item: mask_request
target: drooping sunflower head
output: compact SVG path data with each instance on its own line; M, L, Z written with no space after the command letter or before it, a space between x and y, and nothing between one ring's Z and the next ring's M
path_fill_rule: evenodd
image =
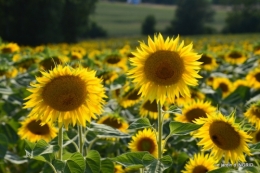
M155 100L151 102L150 100L144 100L141 106L140 107L140 116L143 117L149 116L152 119L157 119L158 117L158 107L157 107L158 105L156 101ZM163 106L162 104L162 108L165 112L167 109L167 107L165 103ZM164 116L165 120L166 119L170 116L169 115L167 112Z
M185 170L182 171L182 173L205 173L213 170L217 168L215 165L217 164L216 160L214 158L208 154L200 153L196 154L195 154L193 159L191 158L187 164L185 166Z
M198 143L198 145L203 146L203 150L211 150L211 153L218 161L224 156L226 164L230 160L232 164L239 162L245 162L245 155L243 154L251 155L250 151L248 147L247 142L251 142L250 141L252 137L242 130L239 124L235 123L234 113L228 117L223 115L219 112L215 113L205 118L200 118L193 121L197 124L203 124L203 126L192 134L193 136L202 139Z
M218 63L217 65L216 60L213 55L212 55L208 53L204 53L206 54L202 54L201 58L197 61L199 61L203 63L202 65L201 65L203 69L210 71L211 71L217 68L218 67Z
M58 120L59 126L64 124L67 130L69 124L73 125L78 124L86 127L86 121L90 122L91 118L96 119L98 114L99 116L102 112L102 108L104 103L105 93L104 87L101 83L102 81L94 76L96 72L80 67L76 68L72 68L68 66L57 65L52 71L46 72L42 72L42 77L36 77L36 83L31 83L32 88L28 89L32 94L26 98L27 102L25 104L24 108L33 108L29 115L31 116L35 115L44 122L53 122Z
M250 123L256 126L256 128L260 128L260 103L258 102L256 103L250 105L250 106L244 114L245 118L247 118Z
M133 80L137 87L140 87L140 93L142 93L142 97L151 101L155 100L163 104L167 98L173 103L176 97L178 98L180 94L184 97L190 97L190 93L188 85L193 86L197 86L197 78L202 78L198 73L200 66L201 62L197 61L202 56L192 51L192 44L187 45L189 46L184 46L184 42L179 43L179 36L174 40L168 37L165 41L162 35L158 33L158 36L155 35L153 41L149 36L147 45L143 42L140 43L140 47L136 51L132 53L135 57L130 59L131 65L135 67L128 72L129 75Z
M260 68L257 68L251 71L247 74L246 79L249 83L250 87L254 88L255 89L260 89Z
M130 150L134 152L139 151L147 151L151 154L156 158L158 157L158 147L156 139L156 133L152 130L148 128L147 129L141 130L134 136L133 135L132 140L129 144L129 146Z
M213 89L217 90L219 87L222 92L222 97L224 98L230 94L234 89L234 88L231 81L227 78L221 77L216 77L215 79L214 77L213 84Z
M206 101L205 102L201 100L196 100L198 101L187 102L189 103L184 104L182 111L182 114L176 114L176 117L173 119L176 121L184 122L188 122L193 123L194 120L198 118L202 117L206 118L209 114L209 116L216 111L216 108L212 106L211 107L211 103Z
M47 142L51 141L55 136L56 138L57 132L58 130L50 123L49 122L43 125L41 124L42 122L41 120L37 120L37 118L35 117L28 117L30 118L26 118L22 123L21 121L22 126L18 129L18 134L21 138L22 139L26 139L30 141L31 142L36 142L42 139L43 139Z
M226 62L228 62L232 64L240 64L244 63L247 59L247 56L242 51L238 50L232 50L226 54L225 55L224 57Z
M47 57L40 61L39 63L43 70L47 71L53 69L56 65L61 64L63 64L63 60L58 57L59 56L55 56L53 57Z
M107 114L109 115L105 115L100 118L97 122L97 123L102 124L104 124L119 130L123 132L127 132L128 126L129 126L126 120L122 117L116 114Z

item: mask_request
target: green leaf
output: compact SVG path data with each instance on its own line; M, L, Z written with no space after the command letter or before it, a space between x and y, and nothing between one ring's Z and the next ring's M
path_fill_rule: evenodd
M143 163L145 166L145 171L146 173L155 172L162 172L168 168L172 165L172 160L170 156L165 156L159 160L154 158L151 154L146 154L143 158Z
M247 163L250 164L242 169L243 170L245 170L250 172L251 173L259 173L260 172L260 168L256 166L255 167L253 163Z
M101 160L99 152L94 150L90 150L92 151L89 151L86 157L86 168L85 172L88 173L99 173L100 171L101 164Z
M223 103L226 104L234 105L245 102L247 100L250 98L250 88L245 86L239 86L239 87L224 99L223 98Z
M168 112L173 113L177 113L181 114L182 112L182 110L176 105L171 105L167 111Z
M177 135L175 134L181 135L179 134L183 135L188 134L193 131L198 129L203 125L199 125L192 123L185 123L173 121L171 121L169 127L170 125L170 134L173 135Z
M9 151L7 151L5 156L4 159L14 164L18 164L16 165L21 164L23 164L28 162L29 161L25 158L22 158L19 156Z
M5 156L8 149L8 141L7 137L3 134L0 134L0 140L1 138L0 143L0 159L3 159Z
M149 154L149 153L145 151L146 152L131 152L125 153L121 155L116 157L117 158L112 158L111 160L116 162L126 167L134 166L143 167L143 162L142 160L144 155Z
M57 172L66 173L83 173L85 169L85 162L83 156L78 152L76 152L72 154L71 157L66 160L60 161L55 159L52 164L54 164L53 165L57 171Z
M260 142L259 142L255 144L249 144L249 147L252 154L255 155L260 154Z
M39 141L35 144L32 143L28 141L26 141L27 146L25 148L27 158L28 157L33 158L37 156L40 156L46 154L51 154L57 152L59 150L59 146L55 145L49 145L46 141L42 140ZM43 158L39 158L37 159L41 159Z
M3 134L5 134L8 140L9 144L11 143L12 144L16 144L19 138L16 131L9 125L9 124L4 123L0 124L0 132Z
M208 172L209 173L231 173L231 172L233 169L226 167L222 167Z
M11 88L3 86L0 85L0 94L5 94L6 95L13 94L13 92Z
M129 125L128 129L139 129L149 127L151 126L150 122L148 118L140 118L138 119Z
M101 173L113 173L114 171L114 165L112 161L108 159L103 159L105 160L101 160Z
M99 124L92 122L91 121L90 127L87 127L89 131L91 131L95 132L98 137L103 138L128 138L130 137L129 134L124 133L119 130L103 124Z

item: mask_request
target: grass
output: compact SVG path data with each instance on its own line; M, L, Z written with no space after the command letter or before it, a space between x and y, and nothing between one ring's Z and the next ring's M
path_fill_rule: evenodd
M107 31L109 37L135 36L141 35L141 26L147 15L154 15L156 20L156 31L163 31L166 27L170 25L170 22L174 17L176 6L168 6L148 4L143 4L135 5L124 3L115 2L99 1L96 5L95 15L94 13L91 17L92 21L93 20ZM224 8L214 7L216 11L214 18L214 22L206 24L213 27L218 31L220 31L224 25L225 18L228 10Z

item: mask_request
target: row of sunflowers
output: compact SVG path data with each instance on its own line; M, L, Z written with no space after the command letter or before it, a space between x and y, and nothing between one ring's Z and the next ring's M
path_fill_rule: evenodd
M260 64L260 44L259 35L235 35L188 37L183 42L180 36L170 37L163 37L160 33L148 38L133 38L84 41L74 44L51 44L34 47L26 46L0 41L0 172L7 173L17 172L36 173L58 172L71 173L113 173L140 172L191 173L260 172Z

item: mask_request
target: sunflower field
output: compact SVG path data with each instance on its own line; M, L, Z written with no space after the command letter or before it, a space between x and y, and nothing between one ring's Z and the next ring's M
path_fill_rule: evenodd
M82 41L75 44L51 44L34 47L23 46L0 39L0 172L5 173L114 173L260 173L260 34L199 36L187 37L178 36L170 37L158 33L153 36L145 37Z

